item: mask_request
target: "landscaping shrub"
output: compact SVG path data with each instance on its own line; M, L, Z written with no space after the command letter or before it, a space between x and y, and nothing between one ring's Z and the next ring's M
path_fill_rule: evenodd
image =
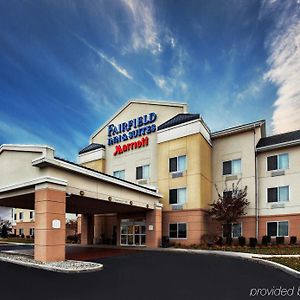
M214 245L214 244L217 240L217 236L214 234L203 234L201 237L201 244L209 247Z
M3 225L1 231L1 238L7 238L8 237L8 233L7 226L5 225Z
M266 235L265 234L262 238L262 242L260 243L264 246L267 246L271 244L271 237Z
M224 242L223 243L223 238L220 236L219 236L216 242L216 245L219 246L223 246Z
M20 237L22 238L25 238L25 235L23 234L22 233Z
M284 237L276 237L276 244L279 245L283 245L284 243Z
M255 248L257 245L257 238L255 238L251 237L250 239L249 237L249 245L251 248Z
M291 236L290 239L290 243L291 245L295 245L297 242L297 237L295 236Z
M231 246L233 242L233 241L232 237L226 237L226 244L227 246Z
M70 235L68 236L67 237L67 241L71 243L78 243L78 236L76 235Z
M169 238L168 236L162 236L162 246L163 248L167 248L170 247L170 243Z
M244 236L240 236L239 238L238 236L238 240L239 246L244 247L246 244L246 238Z

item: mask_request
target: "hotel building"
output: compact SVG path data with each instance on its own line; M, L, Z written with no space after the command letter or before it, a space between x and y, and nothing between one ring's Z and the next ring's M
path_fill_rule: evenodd
M55 226L66 212L81 214L80 225L83 244L106 243L121 245L158 247L161 243L163 235L169 237L171 241L187 245L200 243L202 235L208 233L222 234L222 225L211 221L206 212L213 201L217 199L216 185L219 192L239 181L241 187L247 186L248 190L247 198L250 203L246 210L246 215L230 228L233 239L239 236L260 238L265 235L274 236L300 236L300 130L273 136L266 136L266 124L264 120L212 132L199 114L188 112L187 104L144 100L130 100L91 136L88 146L79 151L78 164L55 157L53 149L43 146L2 145L0 149L0 166L8 175L0 180L0 205L36 209L36 259L47 261L62 258L64 254L62 237L59 244L52 238L62 232L65 226ZM49 245L61 249L58 256L53 257L47 251ZM27 168L27 172L21 175L13 172L19 167ZM60 208L56 207L56 203L63 203ZM40 229L48 229L48 235ZM39 201L44 201L45 205L41 206ZM46 221L47 225L39 225ZM8 166L11 161L13 166Z

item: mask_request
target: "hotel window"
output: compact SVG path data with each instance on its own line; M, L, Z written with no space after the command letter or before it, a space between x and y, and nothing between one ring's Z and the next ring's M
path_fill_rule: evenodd
M242 227L240 223L233 223L229 224L223 224L222 227L222 233L223 237L231 236L232 238L236 238L241 236L242 234Z
M223 164L223 175L236 175L240 173L241 173L241 159L235 159L237 160L224 161Z
M17 215L18 214L14 213L14 220L17 220Z
M113 176L117 178L122 179L124 180L125 178L125 170L117 170L119 171L114 171L113 174Z
M23 212L19 212L19 219L22 220L23 220Z
M34 236L34 228L30 228L29 233L30 236Z
M144 179L149 179L149 171L150 167L149 165L146 165L142 166L136 167L136 178L137 180Z
M288 153L284 153L286 154L281 154L267 157L267 170L270 171L277 170L281 170L288 169L289 167L289 157Z
M289 186L282 186L280 187L268 188L267 191L267 201L268 203L277 202L285 202L289 201Z
M169 224L169 238L174 238L178 239L183 238L187 238L187 224L185 223L175 223L173 224Z
M169 192L169 204L184 204L186 201L186 188L178 188L176 189L170 189Z
M32 211L30 211L29 216L30 214L30 219L33 219L34 217L34 212Z
M273 222L267 222L267 235L272 237L283 236L288 236L288 221L281 221L279 222L275 221Z
M19 234L20 236L24 234L24 229L23 228L19 228Z
M182 156L174 157L169 159L169 171L170 173L175 172L181 172L186 170L186 155L184 155Z

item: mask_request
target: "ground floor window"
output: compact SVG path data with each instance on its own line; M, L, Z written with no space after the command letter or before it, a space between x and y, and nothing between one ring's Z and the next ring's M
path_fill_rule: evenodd
M136 221L128 219L123 219L122 221L121 219L120 238L120 243L121 245L125 245L140 246L145 245L146 241L146 228L145 221Z
M29 232L30 236L34 236L34 228L30 228Z
M183 238L187 238L187 224L185 223L172 223L174 224L169 224L169 238L174 238L178 239Z
M233 238L236 238L242 236L242 227L241 223L232 223L230 224L223 224L222 227L222 236L225 237L229 236Z
M271 222L267 222L267 235L272 237L281 236L288 236L288 221L273 221Z
M19 228L19 233L20 237L22 235L24 235L24 229L23 228Z

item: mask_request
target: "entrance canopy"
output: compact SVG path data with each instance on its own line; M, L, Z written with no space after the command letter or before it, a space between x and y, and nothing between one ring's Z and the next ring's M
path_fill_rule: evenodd
M14 207L35 210L35 258L42 261L61 260L65 258L65 213L91 214L116 213L120 214L144 212L151 215L151 211L161 209L159 201L161 195L155 190L102 173L59 158L54 156L54 149L47 146L17 145L1 145L0 150L0 206Z

